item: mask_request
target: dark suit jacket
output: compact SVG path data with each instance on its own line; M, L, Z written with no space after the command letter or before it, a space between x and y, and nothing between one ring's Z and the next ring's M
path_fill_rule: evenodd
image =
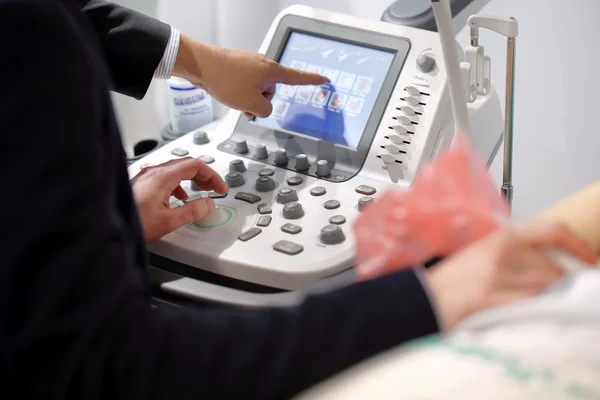
M93 1L79 3L69 0L0 0L0 37L4 37L0 61L0 125L3 139L0 145L0 344L0 385L2 393L17 399L134 399L285 398L365 358L403 342L438 330L427 296L412 270L309 299L299 308L244 311L232 309L154 310L149 305L146 252L122 153L122 146L109 95L109 87L142 98L165 47L168 27L125 9ZM88 17L80 12L83 3Z

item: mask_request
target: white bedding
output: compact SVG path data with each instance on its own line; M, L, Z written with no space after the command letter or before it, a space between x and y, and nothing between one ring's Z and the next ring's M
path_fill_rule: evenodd
M476 315L466 321L452 334L446 337L432 337L398 348L362 364L302 395L300 399L328 399L418 400L521 399L534 400L583 399L600 399L600 270L579 273L566 279L547 293L536 298Z

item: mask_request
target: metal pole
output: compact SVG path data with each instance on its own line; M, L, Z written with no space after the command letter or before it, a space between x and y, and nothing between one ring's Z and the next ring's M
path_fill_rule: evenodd
M513 157L513 139L514 117L515 64L516 38L508 38L507 47L507 60L506 83L505 110L504 145L503 183L502 187L502 191L512 209L513 191L512 177Z

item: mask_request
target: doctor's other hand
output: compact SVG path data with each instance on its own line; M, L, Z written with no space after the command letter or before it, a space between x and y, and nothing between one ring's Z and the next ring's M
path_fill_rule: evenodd
M217 100L231 108L243 111L249 116L268 117L272 111L271 101L274 95L278 83L293 85L319 85L328 82L327 78L317 74L300 71L285 67L256 53L221 48L198 42L181 34L180 44L173 75L186 79L196 86L206 90Z
M426 272L425 278L445 329L453 329L465 318L480 311L537 295L544 291L563 276L564 271L559 264L547 255L550 250L564 251L587 264L595 265L598 259L597 255L587 242L578 236L566 226L558 223L534 223L523 227L501 230L486 237L443 261Z
M213 199L199 199L188 202L182 206L175 208L170 208L170 196L172 195L178 199L183 201L188 199L188 195L181 186L182 181L191 180L202 190L213 191L222 194L227 193L228 189L227 185L219 175L211 168L199 160L192 158L183 158L143 169L131 182L134 196L138 209L146 242L152 242L161 238L165 235L187 224L200 219L204 217L214 210L215 206Z

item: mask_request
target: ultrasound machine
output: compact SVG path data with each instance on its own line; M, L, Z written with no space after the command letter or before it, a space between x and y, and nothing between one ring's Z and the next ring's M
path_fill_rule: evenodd
M273 114L267 118L248 118L233 109L222 119L171 142L129 166L129 173L132 178L146 167L189 156L199 158L223 176L230 188L226 195L202 191L189 181L182 184L191 198L208 197L214 198L218 209L207 217L181 228L149 246L153 279L161 296L172 301L247 307L293 305L308 294L347 284L353 280L354 239L351 227L365 206L377 202L378 196L390 188L408 189L422 165L448 147L452 139L453 124L446 72L443 67L440 39L435 30L401 24L402 13L389 9L381 22L303 6L291 6L276 17L259 51L285 66L326 75L331 82L317 87L298 87L279 85L273 101ZM471 71L467 62L462 62L467 73L465 91L472 128L472 142L480 157L491 163L503 139L504 121L499 96L489 82L489 63ZM426 21L430 2L410 0L413 11ZM452 1L458 12L470 5L471 1ZM184 204L172 197L171 207ZM423 4L423 10L414 10L415 4Z

